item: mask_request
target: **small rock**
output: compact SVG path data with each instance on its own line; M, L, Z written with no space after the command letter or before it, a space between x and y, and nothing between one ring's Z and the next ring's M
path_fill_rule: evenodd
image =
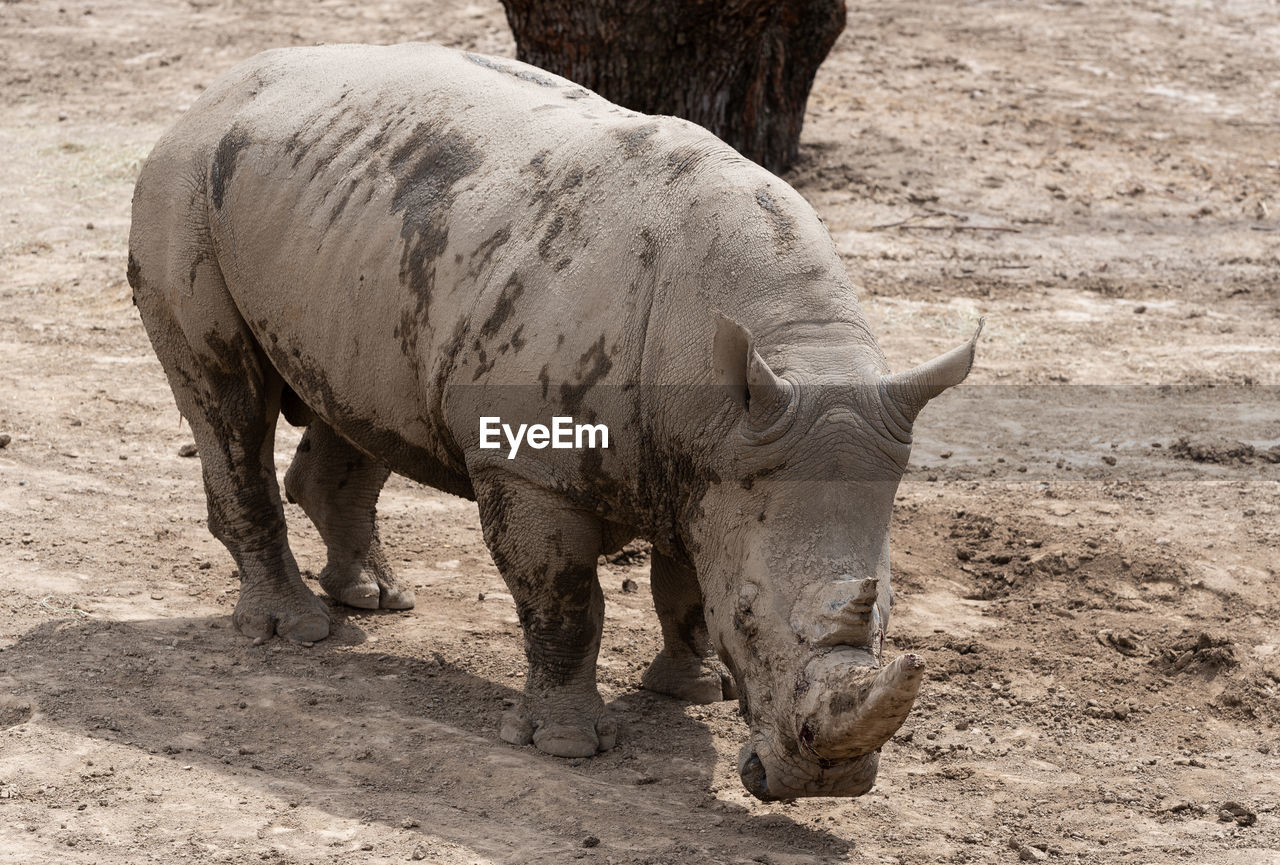
M1113 456L1109 455L1105 455L1101 458L1104 463L1110 466L1115 466L1117 463L1117 459Z
M594 848L600 844L600 840L597 836L589 835L583 840L583 847L590 848Z
M1219 808L1219 821L1224 822L1234 822L1243 827L1251 826L1256 823L1257 817L1254 811L1237 802L1226 802Z
M1133 308L1133 312L1136 314L1141 314L1146 313L1147 309L1146 305L1140 304Z
M410 860L415 861L420 861L426 859L427 855L427 851L423 845L417 845L409 856Z
M420 823L417 819L411 818L407 818L401 822L400 827L404 829L411 829L420 827Z
M87 222L85 226L87 230L94 230L95 226L93 222Z
M1105 629L1097 633L1097 638L1100 643L1114 649L1127 656L1132 656L1142 653L1143 649L1140 639L1130 631L1116 632ZM1125 568L1130 567L1126 563Z
M362 844L360 848L361 850L366 852L374 850L373 844L367 842Z
M11 435L4 433L0 435L0 448L6 447L12 440Z
M636 581L627 577L622 583L621 588L622 593L634 593L638 591L638 585Z
M188 443L181 446L178 450L178 455L181 457L188 458L198 456L198 447L193 443Z
M1049 854L1045 851L1033 846L1025 845L1019 849L1019 859L1023 861L1044 861L1049 858Z
M486 596L484 592L479 592L478 595L477 600L482 602L483 601L484 601Z

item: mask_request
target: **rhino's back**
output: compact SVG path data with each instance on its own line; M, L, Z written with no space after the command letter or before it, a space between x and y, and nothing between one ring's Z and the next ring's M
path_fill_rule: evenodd
M234 70L201 99L170 138L198 138L208 153L208 215L218 262L241 312L283 376L307 403L352 440L374 452L385 449L388 430L403 440L396 447L418 460L428 451L451 471L464 472L459 429L472 430L473 422L449 424L443 404L446 384L539 383L542 395L564 393L582 409L583 386L636 379L660 247L674 240L676 190L707 160L739 158L710 134L673 118L653 118L626 111L569 82L523 64L411 43L392 47L336 46L268 52Z

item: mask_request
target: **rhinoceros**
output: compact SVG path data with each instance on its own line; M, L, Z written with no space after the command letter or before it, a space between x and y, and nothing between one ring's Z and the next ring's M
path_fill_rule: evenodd
M596 559L638 536L652 542L651 589L665 644L642 677L645 688L698 703L737 697L751 732L738 761L744 786L760 799L859 795L872 787L880 748L906 719L922 679L923 659L911 654L881 661L890 608L889 529L894 494L908 461L913 421L927 401L969 374L978 336L916 369L891 375L827 230L794 189L692 123L627 111L566 80L517 62L417 43L389 47L331 46L270 51L241 64L208 89L152 150L134 191L128 278L143 322L200 451L211 531L233 555L243 584L233 621L246 636L314 641L329 633L327 609L304 584L289 546L272 453L277 416L307 427L283 486L316 525L328 551L320 585L334 600L357 607L410 608L415 598L389 569L376 532L376 501L390 471L477 503L485 541L512 595L522 627L529 672L521 702L501 719L500 738L566 758L612 748L617 731L596 687L596 664L604 615ZM609 448L482 448L481 418L548 421L557 416L586 420L610 430Z

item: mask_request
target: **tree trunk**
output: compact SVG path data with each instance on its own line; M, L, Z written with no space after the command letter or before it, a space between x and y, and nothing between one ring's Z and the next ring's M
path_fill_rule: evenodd
M573 80L628 108L646 113L677 115L704 126L749 158L778 173L795 161L806 102L817 70L846 23L845 0L502 0L517 43L519 59Z

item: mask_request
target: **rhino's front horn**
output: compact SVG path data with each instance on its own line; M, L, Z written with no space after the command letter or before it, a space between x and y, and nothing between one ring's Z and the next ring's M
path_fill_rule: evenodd
M801 698L798 706L801 723L799 734L802 745L821 759L846 760L872 753L882 746L901 726L910 712L922 681L925 664L922 657L905 653L883 668L869 667L870 655L861 649L839 649L812 662L808 668L809 689Z
M883 377L880 381L881 397L886 409L899 416L895 421L908 432L912 424L927 402L947 389L960 383L966 378L973 365L977 342L985 322L984 318L979 320L977 330L967 342L931 360L904 372Z

